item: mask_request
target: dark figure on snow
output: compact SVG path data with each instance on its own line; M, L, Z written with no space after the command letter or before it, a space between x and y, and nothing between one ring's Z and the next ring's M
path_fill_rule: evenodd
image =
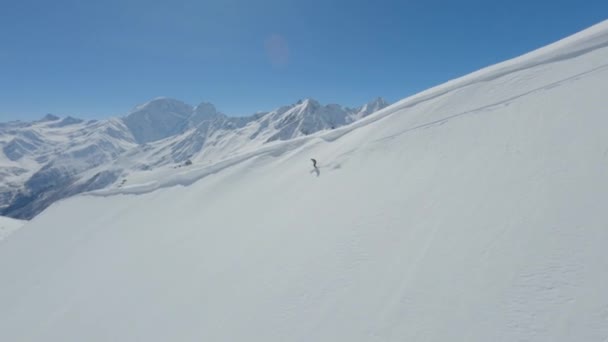
M313 162L313 166L316 170L317 166L317 162L316 159L312 158L311 157L312 164Z

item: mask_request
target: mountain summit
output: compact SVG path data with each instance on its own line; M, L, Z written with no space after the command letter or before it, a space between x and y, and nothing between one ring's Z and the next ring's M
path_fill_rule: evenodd
M123 119L126 125L134 136L136 141L141 144L155 141L166 138L170 136L182 133L187 126L188 119L192 115L193 107L177 100L168 98L158 98L144 104L138 106Z

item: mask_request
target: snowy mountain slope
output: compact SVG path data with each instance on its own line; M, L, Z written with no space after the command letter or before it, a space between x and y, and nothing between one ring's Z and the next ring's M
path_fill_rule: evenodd
M607 250L608 146L605 87L608 77L608 21L556 44L451 82L399 102L349 126L285 141L276 141L210 165L177 171L164 168L135 174L129 187L59 201L0 245L0 271L4 285L0 295L0 339L24 341L251 341L605 341L608 337ZM311 156L319 160L318 171L309 164Z
M222 159L228 156L259 148L263 145L276 140L288 140L326 130L344 126L369 115L378 110L384 108L389 105L380 97L358 108L352 109L333 104L323 106L313 99L300 100L296 104L282 107L270 112L248 117L229 117L217 112L211 104L200 104L195 111L203 105L208 112L207 119L192 120L190 126L195 127L178 136L158 144L153 153L155 162L149 162L155 166L173 163L180 163L190 159L199 163L208 163Z
M6 238L15 231L23 226L26 222L26 221L17 220L0 216L0 242Z
M0 125L0 210L5 215L29 219L57 200L79 193L124 183L132 172L146 171L163 166L172 168L192 159L199 163L207 163L247 149L255 148L272 140L285 140L350 123L386 106L382 99L377 99L357 109L343 108L337 105L322 106L312 99L268 113L245 117L229 117L219 112L209 102L193 107L177 100L166 98L158 98L133 109L125 118L86 122L70 117L64 119L51 115L33 123L13 122Z
M111 162L124 152L137 146L126 126L118 119L85 122L81 120L68 117L62 120L52 116L48 116L43 120L31 123L13 123L5 124L0 132L0 145L5 158L0 173L0 198L4 213L15 217L30 218L58 199L84 191L96 189L113 183L117 179L106 178L104 184L95 183L95 178L81 179L81 173L95 167ZM89 186L81 187L74 187L74 182L81 181L89 182Z

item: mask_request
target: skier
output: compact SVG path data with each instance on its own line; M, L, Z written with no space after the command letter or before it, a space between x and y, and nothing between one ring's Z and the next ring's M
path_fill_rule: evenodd
M316 170L317 166L316 163L317 165L317 163L316 159L312 158L311 157L312 164L313 162L313 166Z

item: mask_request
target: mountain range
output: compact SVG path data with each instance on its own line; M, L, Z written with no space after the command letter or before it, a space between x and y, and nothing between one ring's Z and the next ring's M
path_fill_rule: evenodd
M195 107L171 98L161 97L137 106L124 117L86 121L71 117L62 118L49 114L40 120L29 122L14 121L0 124L0 215L29 220L56 201L83 192L124 184L132 172L143 171L164 167L178 167L193 163L210 163L234 154L263 145L307 135L323 130L328 130L349 124L387 106L387 102L380 97L360 107L350 108L335 104L323 105L312 99L301 100L294 104L281 107L269 112L258 113L245 117L229 116L218 111L213 104L204 102Z

